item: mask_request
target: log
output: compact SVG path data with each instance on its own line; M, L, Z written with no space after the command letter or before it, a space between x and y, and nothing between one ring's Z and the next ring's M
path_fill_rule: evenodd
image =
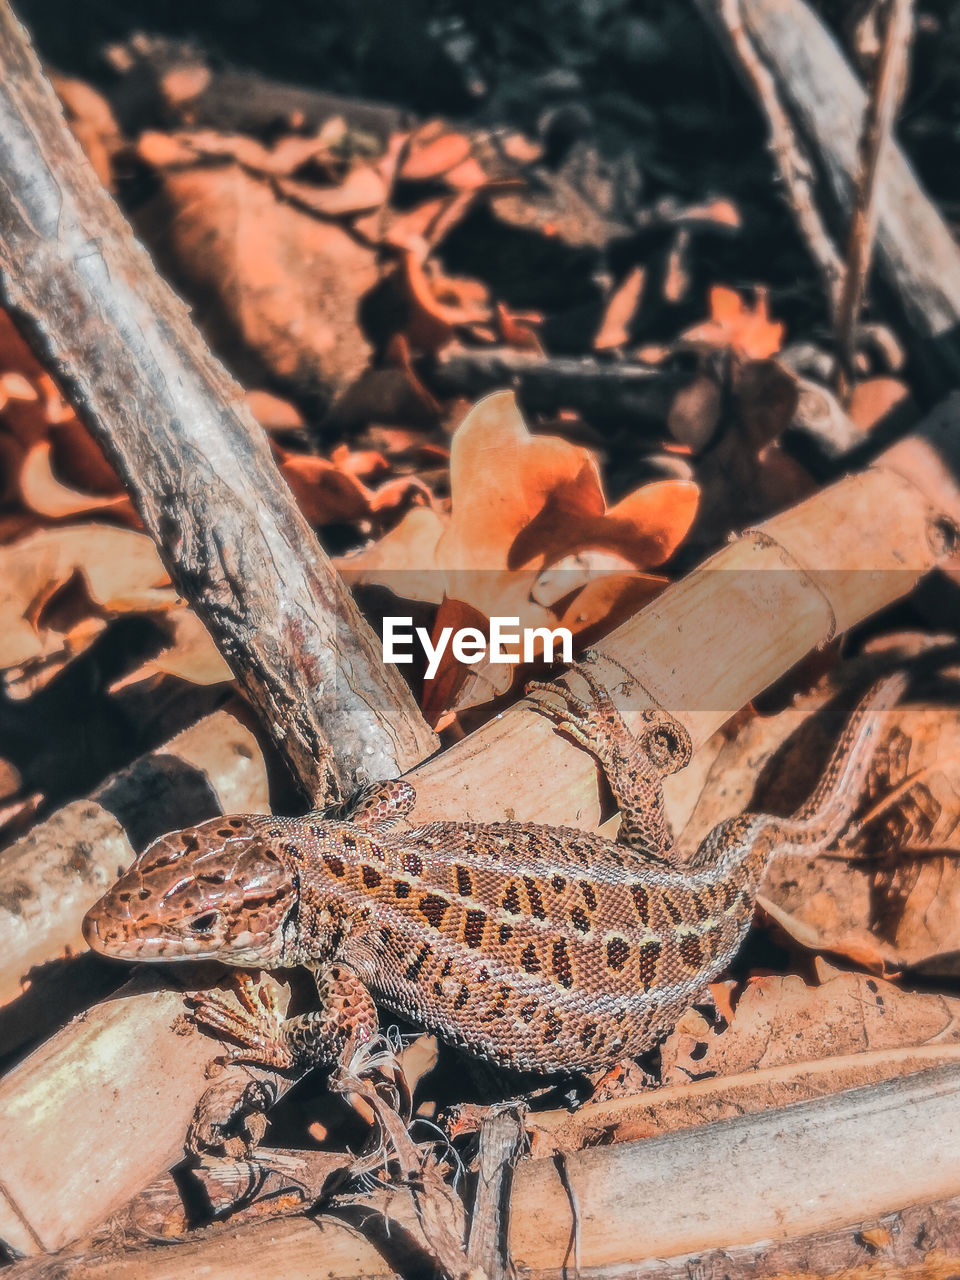
M509 1247L512 1264L525 1276L554 1278L580 1270L594 1276L630 1274L660 1278L714 1273L709 1263L723 1264L719 1274L755 1275L758 1256L777 1255L776 1243L794 1241L794 1258L803 1239L832 1231L848 1238L861 1225L910 1204L938 1203L955 1218L960 1181L960 1066L954 1065L810 1101L644 1140L589 1148L563 1157L524 1161L514 1170L509 1203ZM350 1239L342 1225L325 1218L316 1223L298 1220L221 1230L201 1240L111 1258L91 1256L57 1263L57 1276L73 1280L157 1280L201 1272L212 1280L244 1274L245 1260L256 1256L256 1274L263 1280L393 1276L390 1251ZM408 1194L400 1192L383 1205L388 1227L417 1233ZM913 1241L918 1263L936 1246L919 1235ZM36 1270L13 1267L11 1280L31 1280ZM956 1226L950 1234L955 1256L960 1250ZM727 1271L730 1250L741 1265Z
M62 807L0 853L0 884L17 888L0 899L0 1042L9 1053L27 1040L36 1040L81 1010L83 995L57 961L73 954L75 969L86 951L79 926L85 913L148 842L163 832L203 820L221 812L269 812L269 796L266 769L253 733L225 709L205 718L105 782L87 798Z
M960 519L960 491L954 478L960 467L960 393L944 402L913 435L882 454L867 472L843 479L727 546L608 636L597 648L638 674L649 694L680 718L699 747L734 713L808 653L877 610L908 594L918 579L956 546ZM166 1090L168 1063L201 1036L184 1034L171 1007L168 1021L158 1017L139 1029L162 1068L138 1065L138 1072L73 1083L91 1046L75 1024L60 1031L35 1062L29 1058L3 1095L8 1112L24 1090L44 1099L43 1107L14 1107L19 1121L4 1134L11 1148L49 1150L44 1134L57 1133L57 1161L89 1166L94 1151L118 1176L107 1184L90 1177L81 1194L62 1188L53 1199L48 1192L55 1172L37 1167L28 1186L9 1173L4 1182L23 1220L33 1225L36 1246L52 1251L85 1234L160 1173L183 1137L178 1115L169 1115L170 1130L130 1144L129 1114L117 1112L116 1095L154 1102ZM409 776L419 791L414 821L446 818L529 821L594 828L602 816L597 767L591 757L564 738L524 700ZM613 691L629 725L638 729L648 696ZM127 1035L119 1025L110 1034Z
M6 0L0 4L0 295L43 361L57 372L68 398L121 474L173 580L203 620L274 741L311 800L353 790L359 780L392 777L420 760L436 746L408 687L394 668L384 669L379 646L279 476L264 435L244 403L241 390L209 352L180 300L160 277L68 130L57 99Z
M899 301L906 320L904 338L935 389L943 391L960 381L960 251L946 224L922 188L899 146L886 146L877 177L877 259L885 281ZM865 92L829 32L804 0L737 0L744 29L774 77L779 92L822 167L846 228L853 206L859 162L859 141L866 104ZM696 0L697 8L729 49L728 35L721 14L722 0Z

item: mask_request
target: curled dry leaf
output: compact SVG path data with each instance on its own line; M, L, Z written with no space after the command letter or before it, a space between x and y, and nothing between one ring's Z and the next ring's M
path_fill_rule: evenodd
M626 345L630 337L629 327L641 303L646 275L643 267L637 266L629 271L608 300L601 324L593 342L594 349L599 351L615 349Z
M909 398L909 391L906 385L898 379L890 377L877 377L862 381L853 388L846 408L848 417L863 432L869 431Z
M216 345L250 383L262 383L266 377L335 393L347 386L367 365L370 349L357 318L358 302L379 277L374 253L338 225L320 220L279 197L268 179L258 178L234 162L215 166L160 170L161 190L141 212L139 228L193 304L199 321Z
M316 526L344 522L363 522L419 504L432 505L433 497L427 486L414 476L403 476L387 481L376 488L370 488L361 477L369 479L390 469L384 458L373 450L355 454L341 447L331 460L305 455L280 452L279 468L308 521Z
M83 650L95 639L110 618L130 613L165 614L174 630L171 646L138 675L166 671L198 683L211 683L232 677L201 623L180 603L150 537L131 530L92 523L64 526L39 532L0 548L0 670L24 667L55 655L64 662Z
M465 608L483 617L518 617L521 627L556 627L562 615L579 632L615 616L623 591L633 600L650 594L650 579L634 571L662 563L684 538L696 511L698 488L688 481L667 481L646 485L608 508L595 459L587 450L557 437L531 435L509 391L480 400L454 434L451 447L451 515L414 511L374 546L338 563L348 581L383 584L402 597L439 603L435 628L456 624ZM620 590L593 588L588 596L581 571L570 569L570 590L555 590L556 607L538 603L536 584L543 570L588 550L607 551L622 559ZM442 667L435 682L451 697L457 681ZM431 712L443 710L431 701Z
M404 181L418 182L442 179L449 186L462 190L472 191L487 185L488 177L483 167L473 155L473 143L467 135L453 131L442 121L428 121L410 135L398 172L399 178Z
M923 706L904 704L888 712L885 745L881 748L858 820L862 826L836 852L815 858L798 855L777 860L768 870L763 885L764 906L777 925L805 949L840 957L878 974L909 966L926 972L956 974L960 949L960 712L946 702ZM683 849L691 851L715 824L746 808L782 813L792 811L806 799L832 746L830 733L839 728L841 707L831 708L830 732L812 713L824 705L822 694L773 717L752 717L716 757L690 821L680 838Z
M81 492L59 481L54 474L51 463L52 442L40 441L28 450L22 461L19 479L20 495L25 506L40 515L53 519L98 512L123 517L131 523L137 523L137 517L129 498L123 493L106 496Z
M231 681L234 675L195 613L181 604L168 615L167 622L172 632L170 645L156 656L112 686L110 693L157 674L173 675L194 684L207 685Z

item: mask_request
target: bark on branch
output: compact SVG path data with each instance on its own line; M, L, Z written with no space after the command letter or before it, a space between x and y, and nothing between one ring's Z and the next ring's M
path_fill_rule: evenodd
M65 125L58 102L13 14L0 2L0 294L42 357L59 375L69 399L119 469L177 587L199 613L276 743L311 798L353 788L357 779L392 777L421 760L436 744L397 669L383 667L378 640L366 625L277 472L264 436L243 403L240 389L211 355L180 300L161 279Z

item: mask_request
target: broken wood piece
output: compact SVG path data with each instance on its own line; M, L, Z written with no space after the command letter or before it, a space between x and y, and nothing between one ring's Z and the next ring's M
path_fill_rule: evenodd
M892 131L906 85L906 71L912 35L912 0L890 0L885 13L885 28L876 77L865 112L858 151L859 161L847 248L845 276L836 318L836 338L838 357L838 390L845 403L853 383L857 325L872 260L877 216L878 179L884 154L891 142Z
M254 734L233 715L223 709L181 733L162 748L143 757L107 781L87 799L66 804L0 853L0 884L17 887L15 895L0 900L0 1041L7 1052L43 1034L71 989L57 960L87 952L80 926L85 913L150 840L167 831L215 816L219 812L269 812L269 793L265 766ZM67 1017L83 1008L80 1003L64 1012Z
M534 1160L519 1166L515 1176L515 1210L511 1217L510 1252L514 1265L526 1273L569 1266L572 1191L579 1206L581 1264L586 1268L621 1265L833 1229L911 1204L960 1194L960 1067L953 1065L814 1100L642 1141L588 1149L564 1157L562 1177L553 1160Z
M513 1265L527 1277L555 1276L570 1267L574 1201L577 1208L581 1267L594 1275L615 1274L639 1265L650 1280L678 1280L696 1268L705 1274L714 1259L735 1277L786 1272L756 1265L763 1257L785 1259L817 1248L834 1231L833 1250L863 1227L908 1203L930 1205L929 1211L902 1215L915 1223L952 1211L954 1222L960 1187L960 1066L954 1065L811 1101L633 1142L619 1142L520 1163L513 1176L509 1246ZM294 1280L316 1276L318 1256L329 1280L393 1276L411 1261L410 1247L421 1237L409 1192L373 1199L366 1220L374 1239L362 1240L326 1216L313 1223L302 1218L210 1229L203 1238L114 1256L89 1254L56 1262L63 1280L166 1280L201 1271L212 1280L238 1275L252 1256L261 1280ZM909 1259L922 1264L928 1250L923 1232L914 1231ZM31 1270L25 1264L11 1269L11 1280L28 1279ZM851 1241L862 1259L863 1242Z
M431 752L436 743L397 668L383 666L379 645L278 474L267 440L246 405L241 390L209 352L180 300L160 277L65 125L60 106L21 28L4 1L0 6L0 295L46 364L60 373L65 393L123 478L174 582L207 626L274 741L311 799L353 790L359 781L393 777Z

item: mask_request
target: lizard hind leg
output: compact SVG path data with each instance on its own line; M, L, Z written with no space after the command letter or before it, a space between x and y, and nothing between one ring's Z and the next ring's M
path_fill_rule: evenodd
M370 830L388 830L413 810L416 802L416 791L412 784L402 778L372 782L362 787L347 800L317 812L319 817L347 821Z
M604 685L586 665L577 665L574 670L587 686L590 700L578 698L567 686L554 682L533 682L527 686L528 694L553 694L561 704L536 698L536 709L554 722L563 732L594 755L601 764L622 813L618 842L634 849L642 861L676 861L676 850L664 806L662 778L686 765L693 750L685 728L659 707L644 712L644 726L636 736L630 731Z

